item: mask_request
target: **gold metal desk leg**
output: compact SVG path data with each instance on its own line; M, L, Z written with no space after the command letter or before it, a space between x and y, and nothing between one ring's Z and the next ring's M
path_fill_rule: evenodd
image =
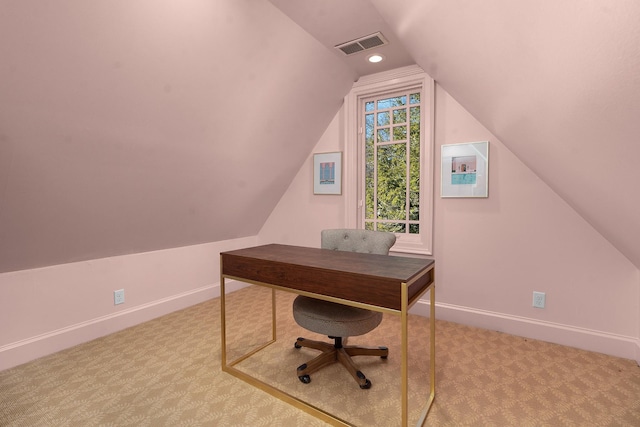
M432 283L430 291L430 352L429 350L430 358L430 395L427 403L422 412L417 424L419 426L423 426L426 421L427 416L435 399L436 366L435 359L436 352L435 339L435 285Z
M277 329L276 320L276 290L272 288L271 290L272 298L272 307L271 311L272 317L272 341L276 342L277 336L277 332L276 334Z
M221 353L222 371L232 373L236 372L236 369L232 367L275 342L277 337L276 310L276 289L271 289L271 320L272 324L271 335L271 339L256 348L229 362L227 357L226 332L226 296L224 292L225 286L225 278L221 276Z
M221 295L220 294L221 310L221 358L222 370L224 371L227 365L226 360L226 324L225 301L225 278L221 275L220 283L221 283L220 289ZM222 271L222 264L221 269Z
M401 401L402 421L401 425L406 427L408 424L408 288L406 283L403 283L401 290L401 311L400 315L401 319L401 371Z
M435 398L436 370L436 326L435 303L435 285L432 285L430 292L430 398L429 409Z

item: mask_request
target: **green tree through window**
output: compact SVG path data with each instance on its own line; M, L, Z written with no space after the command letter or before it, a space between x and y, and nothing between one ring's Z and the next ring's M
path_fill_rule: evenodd
M364 205L364 228L371 230L388 231L398 233L418 234L420 230L420 222L421 124L421 99L419 90L415 90L364 100L364 153L365 157L364 174L365 198Z

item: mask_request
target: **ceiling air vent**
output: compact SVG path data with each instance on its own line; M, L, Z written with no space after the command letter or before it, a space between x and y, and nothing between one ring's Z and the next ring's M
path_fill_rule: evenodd
M334 46L341 51L346 55L350 55L359 52L375 48L376 47L388 44L388 42L380 32L379 32L351 41Z

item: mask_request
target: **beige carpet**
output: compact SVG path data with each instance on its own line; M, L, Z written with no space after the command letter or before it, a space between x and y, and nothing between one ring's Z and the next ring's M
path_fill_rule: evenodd
M0 373L0 426L321 426L326 424L220 370L220 300L215 299ZM632 361L437 320L437 396L426 424L442 426L485 425L500 426L640 426L640 368ZM302 384L295 375L295 368L316 355L313 350L292 348L297 336L316 337L296 326L290 315L291 294L278 292L278 342L240 364L241 369L280 386L293 394L303 396L357 425L370 426L399 426L399 365L397 356L399 345L398 317L386 315L381 326L367 336L351 338L349 342L389 346L391 354L388 360L363 357L355 358L374 386L363 391L338 364L312 375L311 384ZM228 324L231 353L239 355L269 335L269 290L251 286L229 296ZM415 422L419 409L418 405L428 390L428 319L412 316L410 320L410 339L419 342L410 348L410 419Z

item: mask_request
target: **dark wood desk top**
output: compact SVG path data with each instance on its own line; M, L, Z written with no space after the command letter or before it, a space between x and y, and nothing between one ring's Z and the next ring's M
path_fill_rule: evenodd
M275 244L271 244L221 253L221 274L234 277L278 286L397 310L401 310L401 283L408 283L408 301L433 283L433 274L434 260L348 252Z

